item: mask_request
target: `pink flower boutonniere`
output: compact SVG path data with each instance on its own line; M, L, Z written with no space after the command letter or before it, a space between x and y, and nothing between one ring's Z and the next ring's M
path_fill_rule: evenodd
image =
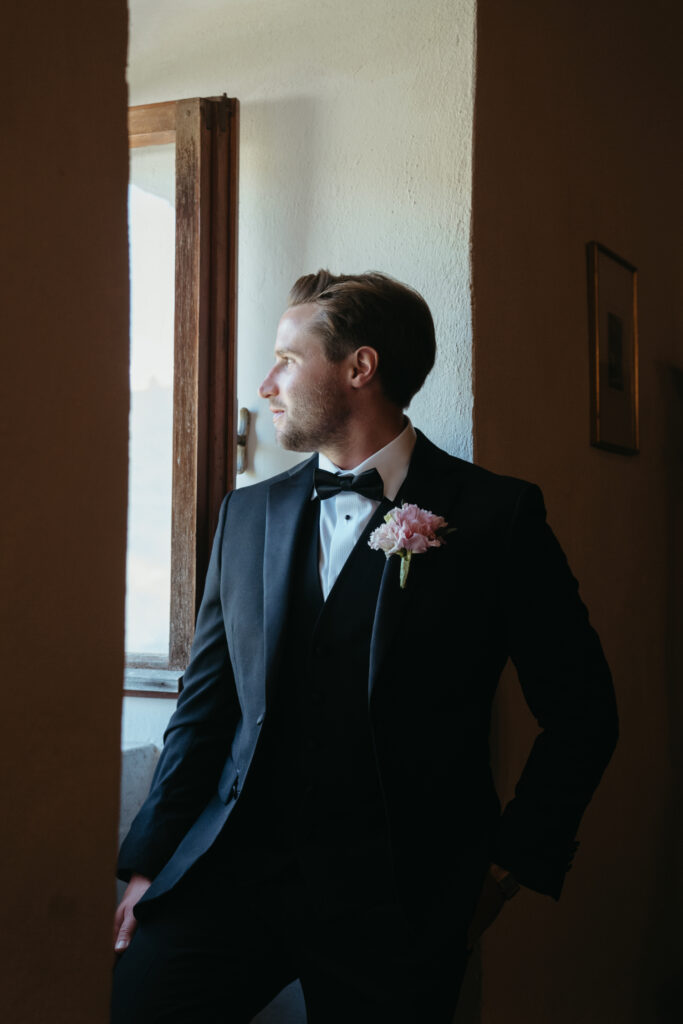
M387 559L394 553L401 557L400 580L400 587L405 589L412 555L425 552L431 547L439 547L446 542L442 538L456 528L449 528L445 519L413 504L404 504L400 508L396 506L385 515L385 524L374 530L369 539L368 544L372 549L384 551Z

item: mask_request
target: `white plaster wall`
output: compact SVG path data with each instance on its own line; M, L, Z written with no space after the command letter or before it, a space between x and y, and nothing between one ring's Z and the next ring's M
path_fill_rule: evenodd
M196 2L131 0L130 104L225 93L241 100L241 143L239 245L238 399L254 413L257 445L240 485L272 474L298 458L277 451L270 416L255 392L270 363L276 326L290 286L298 275L326 266L334 272L381 269L417 287L429 302L435 318L440 353L434 372L410 411L414 422L451 452L471 458L471 330L469 276L470 186L473 88L474 0L377 0L317 0L200 0Z
M152 744L160 749L163 745L163 735L171 715L175 709L176 701L170 698L124 697L123 704L122 729L122 748L148 744Z

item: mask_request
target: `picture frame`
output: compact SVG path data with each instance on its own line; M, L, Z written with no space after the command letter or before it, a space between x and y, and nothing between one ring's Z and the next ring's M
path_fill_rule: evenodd
M638 355L637 268L595 240L587 244L591 418L591 445L628 456L639 452Z

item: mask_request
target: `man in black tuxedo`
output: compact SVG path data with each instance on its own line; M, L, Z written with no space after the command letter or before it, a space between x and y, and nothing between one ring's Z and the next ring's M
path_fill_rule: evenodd
M541 491L524 481L498 476L446 454L413 429L403 412L434 364L434 325L426 303L415 291L381 274L335 277L323 271L297 281L278 329L274 365L259 390L271 407L279 441L285 448L319 453L273 479L232 492L223 503L191 658L148 799L121 848L120 875L130 883L117 915L114 1022L246 1022L291 980L300 977L311 1024L359 1021L449 1022L452 1017L469 946L521 884L557 898L574 851L576 828L616 742L616 714L609 670L564 555L546 523ZM488 745L491 705L499 675L510 656L540 730L512 800L502 814L491 776ZM446 542L412 555L405 587L400 584L401 556L372 549L367 540L391 508L412 503L447 520Z

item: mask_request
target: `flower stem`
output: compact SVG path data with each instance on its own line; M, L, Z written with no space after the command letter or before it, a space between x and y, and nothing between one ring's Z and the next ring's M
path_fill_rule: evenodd
M405 589L407 581L412 551L408 550L403 554L401 556L400 579L400 588Z

